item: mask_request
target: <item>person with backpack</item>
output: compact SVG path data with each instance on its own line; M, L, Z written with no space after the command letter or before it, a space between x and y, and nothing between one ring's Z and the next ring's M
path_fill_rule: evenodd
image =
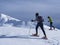
M48 30L52 30L52 28L56 29L55 28L53 25L53 21L51 17L49 15L48 17L49 21L47 22L50 22L50 29Z
M32 22L37 21L37 24L35 30L36 28L36 34L33 34L33 36L38 36L38 27L40 27L41 28L44 35L45 36L41 38L46 39L47 39L47 38L43 25L44 20L41 15L40 17L39 14L40 13L37 13L35 14L36 18L35 20L31 20Z

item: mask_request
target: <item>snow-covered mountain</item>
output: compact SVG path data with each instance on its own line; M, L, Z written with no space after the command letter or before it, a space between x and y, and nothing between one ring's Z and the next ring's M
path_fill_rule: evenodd
M3 14L0 15L0 26L2 26L4 25L7 26L7 25L11 25L12 26L13 25L13 26L25 26L25 27L28 26L29 27L31 24L33 28L35 25L34 25L35 23L30 21L26 22L12 17L7 15ZM25 26L26 25L26 26Z
M8 24L12 25L10 24L17 25L21 24L21 20L17 19L7 15L3 14L1 14L0 17L0 25Z
M2 20L3 18L5 22L9 20L21 21L21 20L13 18L13 17L3 14L2 13L0 17Z

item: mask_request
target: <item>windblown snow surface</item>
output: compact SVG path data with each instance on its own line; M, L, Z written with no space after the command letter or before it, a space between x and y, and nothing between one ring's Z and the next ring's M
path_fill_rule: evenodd
M44 24L44 28L48 38L48 40L42 39L40 39L44 36L41 29L40 28L38 29L39 33L38 32L39 36L40 37L29 36L35 33L35 28L31 28L31 26L29 27L22 27L24 26L20 27L14 27L9 25L7 26L1 26L0 29L0 45L60 45L60 30L58 29L53 30L49 30L49 27L45 25Z

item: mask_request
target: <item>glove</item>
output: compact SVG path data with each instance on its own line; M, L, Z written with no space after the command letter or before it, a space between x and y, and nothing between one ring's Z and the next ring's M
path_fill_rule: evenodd
M33 22L35 20L30 20Z

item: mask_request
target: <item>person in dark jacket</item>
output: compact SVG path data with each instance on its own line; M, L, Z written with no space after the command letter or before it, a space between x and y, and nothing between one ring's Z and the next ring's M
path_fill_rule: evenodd
M33 36L38 36L38 28L39 26L42 30L44 35L45 36L41 38L46 39L47 39L46 33L45 33L43 25L44 20L41 15L40 17L39 14L40 13L37 13L35 14L36 18L35 20L31 20L32 22L37 21L36 30L36 34L33 34Z
M55 28L53 25L53 21L51 17L49 15L48 17L49 21L47 22L50 22L50 29L48 30L52 30L52 28L56 29Z

